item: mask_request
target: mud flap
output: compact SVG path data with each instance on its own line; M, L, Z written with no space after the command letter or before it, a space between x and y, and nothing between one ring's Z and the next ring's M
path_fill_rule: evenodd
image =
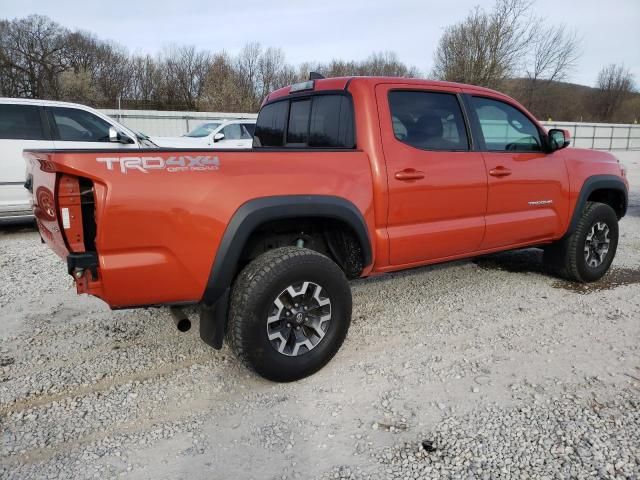
M208 305L204 303L200 303L200 336L203 341L215 349L220 349L222 348L227 322L228 305L229 303L230 289L228 288L213 305Z

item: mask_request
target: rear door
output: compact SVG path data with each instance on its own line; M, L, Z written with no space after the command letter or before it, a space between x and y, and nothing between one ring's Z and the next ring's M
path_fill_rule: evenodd
M565 223L568 212L567 193L568 176L561 152L546 153L543 143L543 134L533 120L515 105L495 98L467 95L466 99L479 143L483 151L488 177L488 197L486 221L486 234L481 248L486 249L547 240L557 234Z
M109 141L109 128L114 126L100 117L88 111L71 107L46 107L50 124L52 125L55 148L62 149L138 149L137 143L125 144Z
M0 103L0 216L6 216L30 213L30 201L28 192L24 187L26 166L21 152L25 149L51 149L53 145L44 121L44 113L41 106L33 105L6 103Z
M479 248L484 234L487 187L486 171L481 153L474 151L461 102L459 89L438 87L423 89L399 85L382 84L376 87L376 92L385 160L387 169L389 194L388 227L391 265L403 265L417 263L473 252Z

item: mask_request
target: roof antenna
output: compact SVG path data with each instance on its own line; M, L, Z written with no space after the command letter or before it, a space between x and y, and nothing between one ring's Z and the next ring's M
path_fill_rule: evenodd
M309 72L309 80L315 80L324 79L325 77L321 74L317 72L311 71L313 72Z

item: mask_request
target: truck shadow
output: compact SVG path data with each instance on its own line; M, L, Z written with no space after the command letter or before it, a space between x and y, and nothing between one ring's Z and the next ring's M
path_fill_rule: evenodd
M30 221L11 222L4 221L0 223L0 235L9 235L13 234L33 232L37 230L35 220Z
M553 276L546 269L542 261L543 253L541 249L525 249L478 257L472 261L482 269L494 269L517 273L530 272ZM580 283L557 279L552 284L552 288L558 288L581 294L586 294L598 291L615 289L620 286L636 284L640 283L640 268L614 267L600 280L590 283Z

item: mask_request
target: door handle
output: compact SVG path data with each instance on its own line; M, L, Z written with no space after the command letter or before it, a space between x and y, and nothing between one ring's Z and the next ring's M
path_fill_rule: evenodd
M489 174L495 177L502 177L510 175L512 172L508 168L501 166L497 166L497 167L489 171Z
M406 181L421 179L423 179L425 176L424 172L416 170L412 168L408 168L401 171L395 173L395 177L397 180Z

